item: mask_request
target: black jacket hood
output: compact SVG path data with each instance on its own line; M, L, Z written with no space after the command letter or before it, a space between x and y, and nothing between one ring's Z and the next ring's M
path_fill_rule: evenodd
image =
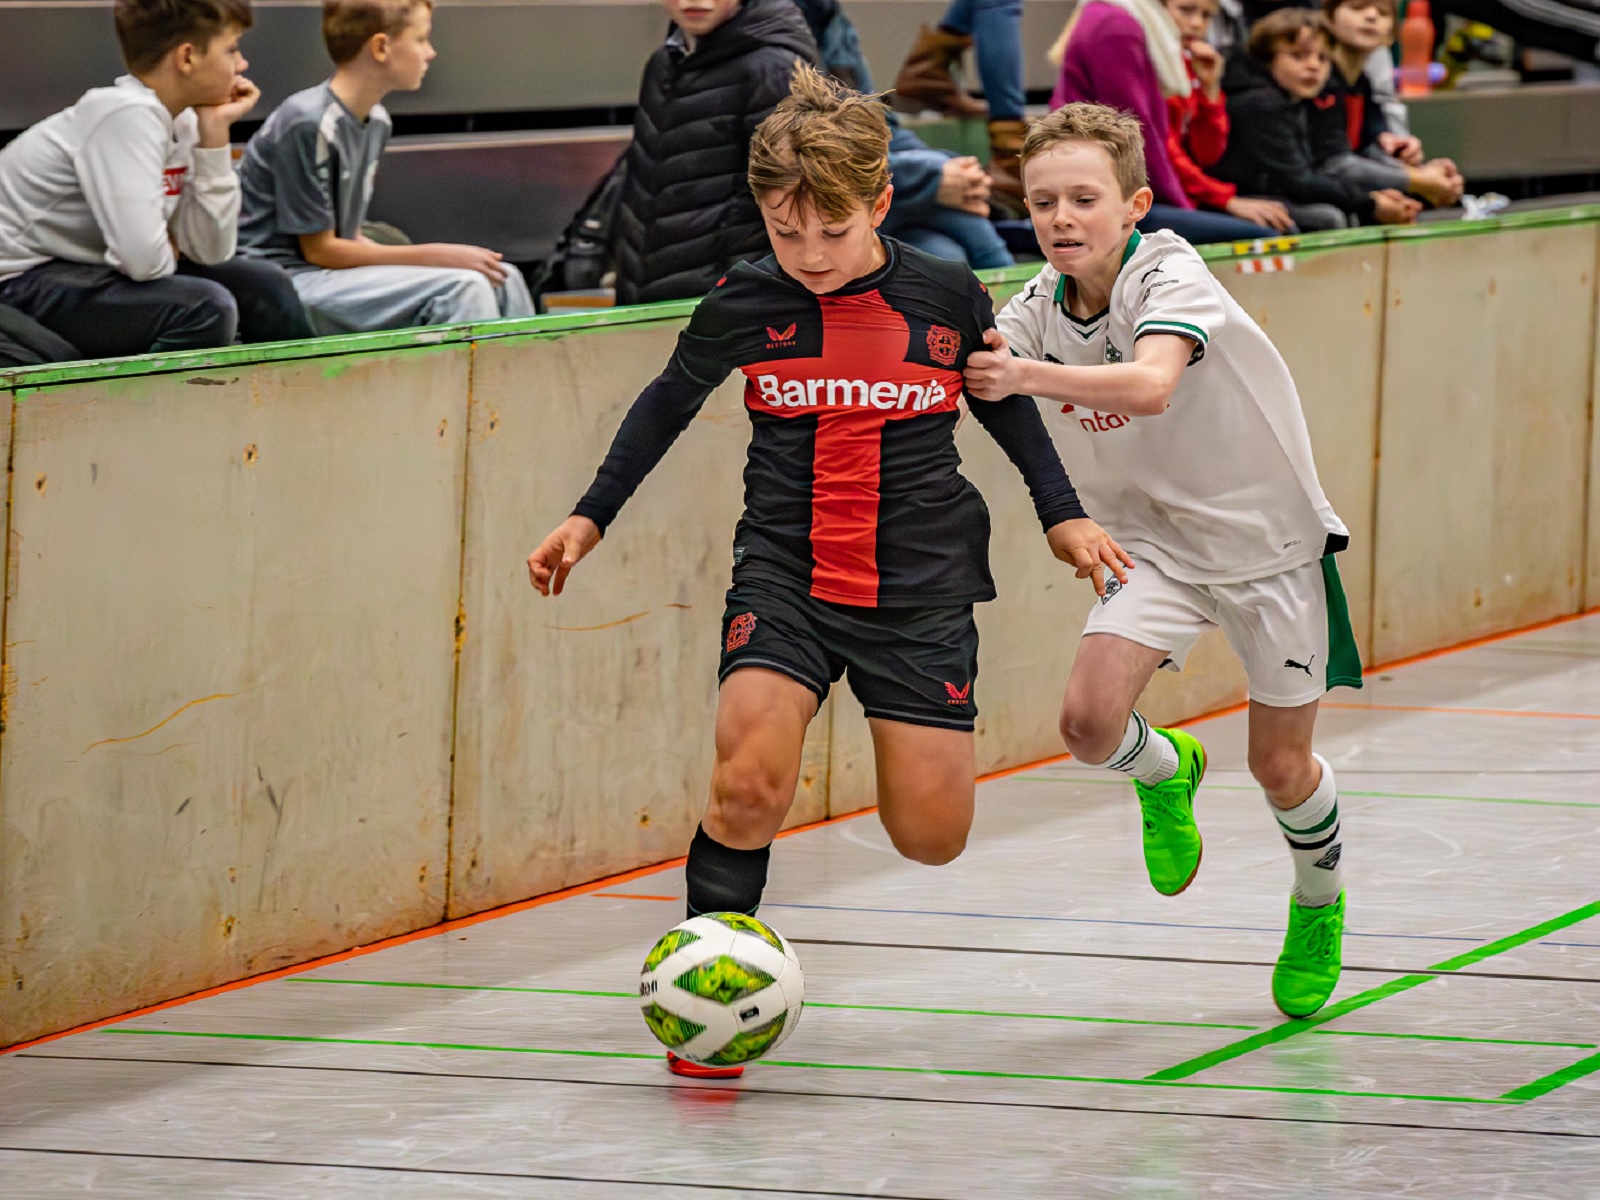
M691 55L682 50L684 36L675 24L670 28L668 42L679 47L676 56L680 64L692 63L696 68L705 68L746 54L759 47L770 46L789 50L808 61L816 58L816 45L804 16L791 0L746 0L727 22L698 41Z

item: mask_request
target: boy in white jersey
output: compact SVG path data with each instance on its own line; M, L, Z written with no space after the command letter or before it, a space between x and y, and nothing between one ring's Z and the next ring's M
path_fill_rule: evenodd
M1192 803L1206 766L1203 746L1183 730L1151 729L1133 706L1157 668L1178 669L1202 632L1219 626L1247 668L1250 696L1248 761L1290 846L1296 877L1284 947L1273 976L1274 1001L1287 1016L1306 1017L1323 1006L1339 978L1344 902L1339 876L1340 832L1334 772L1311 748L1319 699L1332 686L1361 687L1361 669L1334 560L1349 538L1318 483L1305 422L1289 371L1267 337L1218 283L1189 244L1171 233L1140 234L1134 227L1150 207L1139 122L1104 106L1072 103L1031 127L1022 156L1029 213L1048 265L1001 313L988 351L972 355L966 373L967 393L983 401L1023 392L1044 401L1057 445L1086 504L1140 566L1120 588L1112 580L1088 621L1063 701L1060 731L1075 758L1131 775L1142 807L1146 866L1156 890L1174 896L1193 882L1202 854Z

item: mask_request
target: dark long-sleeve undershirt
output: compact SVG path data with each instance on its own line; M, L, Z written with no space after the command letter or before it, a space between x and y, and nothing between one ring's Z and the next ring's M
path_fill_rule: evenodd
M574 514L592 519L603 533L645 479L700 410L714 388L693 379L670 365L644 389L627 413L591 485L574 510Z
M1063 521L1083 518L1087 515L1066 473L1054 444L1045 427L1036 401L1030 396L1013 395L996 402L968 399L972 415L999 446L1022 475L1042 526L1046 531Z

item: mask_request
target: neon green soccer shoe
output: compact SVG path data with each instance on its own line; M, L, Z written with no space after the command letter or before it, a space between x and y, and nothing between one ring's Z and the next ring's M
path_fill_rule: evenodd
M1172 779L1153 785L1135 782L1143 818L1143 848L1148 873L1153 886L1161 894L1171 896L1181 893L1191 884L1200 867L1202 840L1193 815L1193 800L1205 772L1206 758L1204 748L1196 738L1180 730L1154 729L1153 733L1167 738L1177 749L1180 767Z
M1334 990L1341 972L1345 897L1342 891L1336 901L1321 907L1302 907L1296 899L1290 898L1289 922L1283 948L1273 973L1272 986L1274 1001L1282 1013L1293 1018L1308 1017L1322 1008Z

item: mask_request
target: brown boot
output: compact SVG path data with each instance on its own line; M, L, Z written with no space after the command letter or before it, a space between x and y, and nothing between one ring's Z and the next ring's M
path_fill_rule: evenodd
M894 87L893 106L900 111L911 113L932 109L948 116L980 119L987 116L987 106L958 86L951 74L951 68L972 44L971 37L923 25L914 46L898 75Z
M991 180L990 203L1008 216L1020 217L1025 215L1024 192L1021 176L1020 156L1026 131L1026 122L1019 120L996 120L988 123L991 152L990 162L986 168Z

